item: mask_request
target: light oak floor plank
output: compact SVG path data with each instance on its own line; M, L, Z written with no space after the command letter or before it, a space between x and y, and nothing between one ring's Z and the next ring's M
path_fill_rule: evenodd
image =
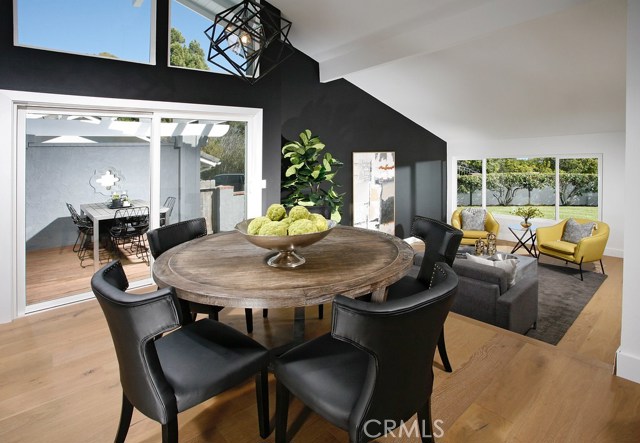
M638 442L640 434L640 385L612 376L614 355L619 343L622 272L622 260L605 256L605 268L609 276L557 347L451 313L445 325L447 348L455 370L451 374L443 372L437 355L432 401L433 419L439 419L445 434L437 439L441 442ZM109 332L97 302L93 300L27 316L0 327L0 441L13 443L52 442L112 442L117 425L121 395L117 364ZM253 382L249 381L237 388L181 414L179 418L180 442L274 442L274 434L265 440L258 436ZM289 418L294 443L348 442L347 435L303 407L298 400L293 398ZM285 343L291 337L293 309L273 310L263 320L260 310L254 310L254 337L269 347ZM132 442L160 442L160 425L135 412L127 441ZM329 330L331 315L319 321L316 307L308 307L305 338L317 336ZM245 331L244 309L223 309L220 320ZM386 442L419 442L418 436L390 436L377 439ZM270 403L272 418L275 406L275 380L270 376Z

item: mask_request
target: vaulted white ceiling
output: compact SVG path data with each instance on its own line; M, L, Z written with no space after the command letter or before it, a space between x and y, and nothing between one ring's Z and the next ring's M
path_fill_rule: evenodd
M518 138L593 133L625 130L626 0L397 0L270 0L293 24L290 36L293 45L319 62L322 82L343 77L445 140Z

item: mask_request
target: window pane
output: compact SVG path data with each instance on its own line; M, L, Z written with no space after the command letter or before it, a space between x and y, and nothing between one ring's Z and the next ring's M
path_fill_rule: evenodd
M523 159L507 158L487 159L487 208L494 213L513 215L520 207L531 206L538 208L540 212L535 218L542 218L555 219L555 158L527 158Z
M599 191L598 186L598 158L564 158L559 160L559 178L560 188L559 192L560 202L560 219L575 218L598 220L599 218L598 195Z
M146 63L151 63L151 38L153 27L151 21L151 12L156 0L71 0L61 1L17 0L17 45L29 46L46 49Z
M205 217L209 232L228 231L234 229L235 225L246 218L245 167L246 143L246 122L230 122L191 120L165 119L161 125L162 136L161 165L161 201L165 202L169 198L175 198L175 204L165 224L175 223L179 221L199 217Z
M482 160L461 160L457 162L457 205L461 207L482 206Z
M204 31L211 26L215 17L215 13L223 10L222 6L215 4L216 10L212 11L200 10L208 15L206 17L186 6L176 0L172 0L171 4L170 25L170 66L183 67L220 73L227 73L222 69L206 60L209 49L210 42Z

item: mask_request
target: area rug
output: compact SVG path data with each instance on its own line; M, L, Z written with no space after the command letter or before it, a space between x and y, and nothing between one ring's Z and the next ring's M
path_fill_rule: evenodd
M580 281L580 270L575 266L562 264L558 265L539 262L538 266L539 288L539 299L537 328L530 330L525 334L529 337L555 345L559 342L605 279L606 275L599 272L583 271L584 281Z

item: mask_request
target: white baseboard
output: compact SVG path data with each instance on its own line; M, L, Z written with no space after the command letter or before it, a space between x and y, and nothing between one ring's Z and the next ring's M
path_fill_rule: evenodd
M627 354L620 349L616 353L616 368L615 372L617 376L632 381L636 383L640 383L640 356Z
M622 249L614 248L605 248L604 255L614 257L620 258L624 258L624 252Z

